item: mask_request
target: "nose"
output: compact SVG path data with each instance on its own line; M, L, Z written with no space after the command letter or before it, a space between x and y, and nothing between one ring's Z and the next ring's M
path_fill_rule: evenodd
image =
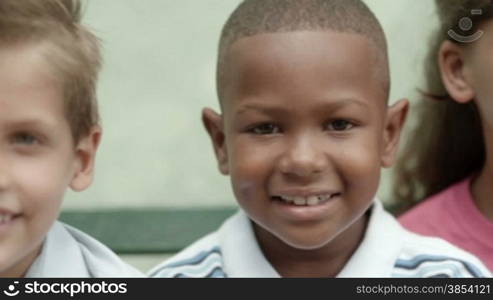
M309 135L305 134L296 136L290 139L279 162L279 168L281 172L287 175L293 175L297 177L309 177L323 172L328 167L328 157L325 151L323 143L320 139L324 138L314 135Z

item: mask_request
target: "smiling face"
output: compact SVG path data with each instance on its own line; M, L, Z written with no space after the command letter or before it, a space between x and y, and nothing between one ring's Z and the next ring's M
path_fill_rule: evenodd
M291 247L299 249L315 249L325 246L337 237L343 237L351 226L365 229L363 215L371 204L378 187L381 166L391 163L398 133L404 119L406 104L399 104L397 108L387 109L385 85L375 70L376 50L368 40L359 35L331 32L301 32L262 34L240 39L231 46L226 71L228 81L225 85L222 117L206 109L202 117L214 143L221 173L230 174L235 196L240 205L255 223L257 234L261 240L278 239Z
M63 92L45 64L45 60L41 55L41 47L30 45L20 45L0 49L0 266L0 277L15 277L22 276L38 253L44 237L58 215L65 190L69 185L78 190L85 188L88 184L87 178L82 174L89 157L82 147L88 144L85 140L74 146L69 124L66 119L63 103Z

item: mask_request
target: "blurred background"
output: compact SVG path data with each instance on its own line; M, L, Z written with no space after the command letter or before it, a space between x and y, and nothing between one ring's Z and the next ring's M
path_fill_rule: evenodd
M212 148L201 123L200 114L203 106L218 108L215 90L215 70L217 46L221 27L240 0L135 0L101 1L87 0L84 21L103 41L104 53L104 65L98 88L99 102L103 124L103 139L98 156L95 182L89 189L81 193L68 192L63 211L78 211L83 212L116 210L213 208L220 207L231 207L235 205L228 178L220 175L217 169ZM390 103L402 98L416 99L422 76L422 63L428 44L428 37L436 25L433 0L367 0L366 2L380 20L388 38L392 83ZM158 254L123 255L126 260L144 270L166 257ZM391 171L385 170L378 196L389 202Z

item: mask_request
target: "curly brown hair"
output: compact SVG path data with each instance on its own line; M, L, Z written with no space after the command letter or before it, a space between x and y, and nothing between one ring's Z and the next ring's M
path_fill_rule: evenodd
M394 173L393 191L395 210L398 215L418 203L422 200L473 174L481 169L485 161L485 148L480 117L474 100L461 105L452 99L443 85L438 64L438 54L441 44L446 40L460 44L449 36L448 31L452 30L464 36L469 35L459 27L459 20L464 17L470 18L473 22L473 32L485 21L493 17L493 5L491 0L435 0L440 23L439 27L432 37L431 42L425 66L425 89L420 93L423 98L419 100L413 109L415 115L404 150L401 154ZM482 15L471 15L472 9L481 9ZM464 43L461 47L467 47Z

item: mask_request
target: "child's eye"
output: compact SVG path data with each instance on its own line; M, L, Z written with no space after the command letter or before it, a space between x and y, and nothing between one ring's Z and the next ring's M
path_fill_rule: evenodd
M271 123L266 123L255 126L249 130L249 131L255 134L262 135L275 134L280 133L280 129L278 126Z
M25 132L21 132L14 135L13 135L12 139L12 143L16 144L27 145L33 145L39 142L37 138L33 135L29 133Z
M332 121L328 125L328 129L334 131L343 131L348 130L354 127L354 124L346 120L340 119Z

